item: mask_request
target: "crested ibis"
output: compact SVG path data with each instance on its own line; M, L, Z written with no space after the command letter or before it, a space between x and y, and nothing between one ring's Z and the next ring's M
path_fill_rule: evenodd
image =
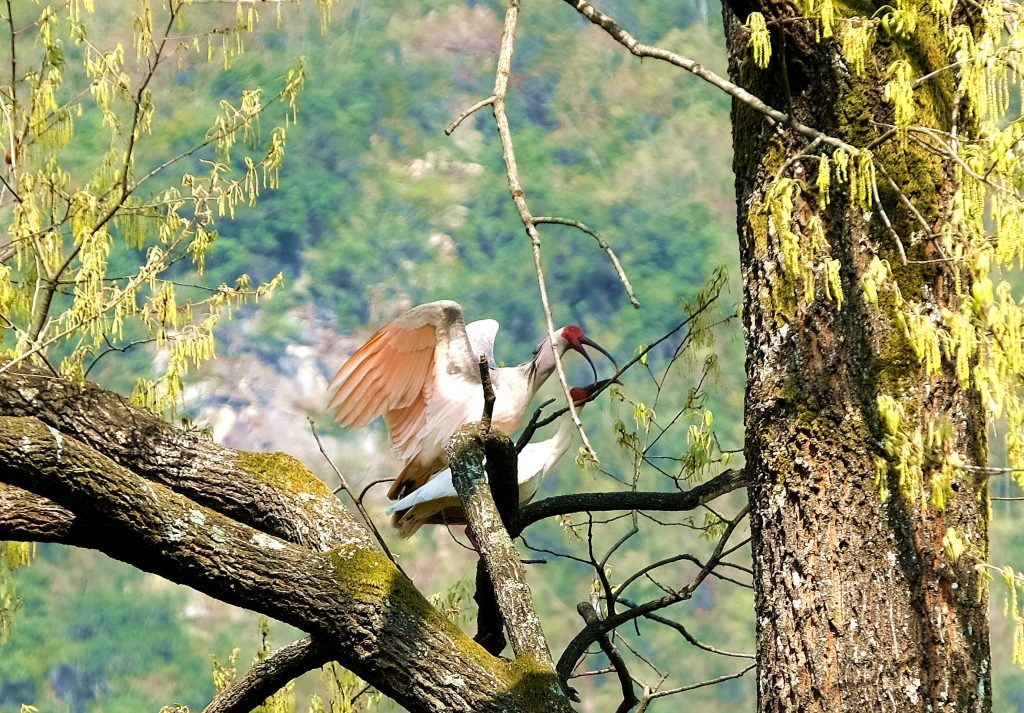
M478 358L485 354L492 367L489 375L496 396L491 425L508 436L522 423L532 396L554 370L555 362L548 336L535 348L533 360L513 367L495 368L493 345L499 323L490 319L465 324L461 305L453 301L437 301L417 306L381 328L342 365L330 384L336 391L330 403L336 420L346 427L360 427L382 414L387 425L392 445L405 465L388 492L389 499L398 499L424 485L429 479L448 465L444 448L451 435L464 424L482 417L483 396ZM553 347L561 355L570 348L585 356L596 376L596 367L583 345L594 347L615 363L611 354L584 335L577 325L567 325L556 331Z
M392 517L392 525L397 529L402 540L408 538L424 524L466 524L465 518L459 498L453 483L451 468L447 468L423 486L394 503L385 512ZM533 499L543 478L557 463L567 450L572 440L574 425L568 412L559 419L559 425L555 435L545 441L528 443L519 454L517 469L520 506L525 505ZM581 409L597 389L607 382L601 381L586 387L573 387L570 394L577 409Z

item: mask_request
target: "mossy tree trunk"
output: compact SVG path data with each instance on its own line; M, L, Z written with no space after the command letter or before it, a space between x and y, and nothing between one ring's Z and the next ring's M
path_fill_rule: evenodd
M943 509L930 490L941 461L924 457L913 483L895 459L878 403L889 396L905 408L904 419L924 434L946 428L947 443L974 465L985 462L985 429L978 395L959 388L952 366L944 363L938 376L926 374L903 329L896 325L893 294L880 294L876 304L865 297L862 281L874 258L888 262L903 298L918 300L937 313L957 300L952 262L935 261L939 249L921 228L922 218L935 234L948 213L955 184L950 166L893 135L872 146L892 122L892 108L883 99L886 68L896 59L907 58L922 75L949 63L935 27L919 26L911 39L880 37L860 76L847 67L836 42L798 36L808 23L787 24L787 36L772 28L773 57L767 69L758 69L750 59L749 36L736 17L757 8L770 18L789 12L785 6L741 7L736 3L724 13L732 80L799 121L856 147L870 147L876 160L921 214L918 219L880 172L877 191L894 230L885 226L878 211L857 205L848 186L834 185L827 205L814 190L819 161L800 154L831 155L807 137L768 122L745 105L733 103L733 127L747 363L745 426L755 570L759 711L986 711L991 709L986 587L968 557L955 562L944 554L943 538L952 527L983 557L988 535L985 483L959 472ZM793 194L792 229L803 241L820 217L828 253L840 264L841 307L818 278L811 300L781 254L778 227L769 222L772 183L781 175L806 183ZM949 132L955 113L952 80L948 72L931 80L916 107L917 123ZM900 246L893 234L921 236Z

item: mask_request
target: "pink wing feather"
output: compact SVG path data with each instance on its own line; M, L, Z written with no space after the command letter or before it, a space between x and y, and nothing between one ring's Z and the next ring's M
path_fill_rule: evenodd
M339 422L348 427L364 426L378 416L384 416L392 444L408 465L420 456L424 447L436 450L464 420L457 413L465 396L464 387L475 383L479 391L479 372L463 319L461 306L452 301L439 301L418 306L380 329L345 362L331 382L331 388L337 390L330 403Z

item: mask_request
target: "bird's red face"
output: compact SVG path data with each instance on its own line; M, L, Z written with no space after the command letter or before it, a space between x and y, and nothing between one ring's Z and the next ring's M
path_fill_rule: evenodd
M583 346L584 345L590 346L598 350L610 359L615 367L617 373L619 369L617 363L614 358L609 352L592 340L587 337L579 326L575 325L568 325L563 327L560 333L561 337L569 344L569 347L583 355L591 366L594 374L595 382L597 378L596 366Z
M573 387L570 391L570 397L572 398L574 406L578 409L588 402L594 399L597 392L601 390L610 383L621 383L616 379L612 380L601 380L584 387Z
M581 387L573 387L570 391L570 395L574 405L578 407L582 406L589 399L589 395L586 389Z

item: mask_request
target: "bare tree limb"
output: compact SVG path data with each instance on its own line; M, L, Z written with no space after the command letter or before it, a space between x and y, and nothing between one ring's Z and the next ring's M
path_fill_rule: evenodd
M743 470L729 469L710 480L684 492L650 492L630 491L599 493L583 493L550 497L523 507L517 523L516 535L530 525L540 520L556 516L582 512L598 512L640 510L657 511L681 511L692 510L723 495L748 485L747 477Z
M650 613L688 599L718 564L723 554L725 546L738 524L747 515L748 507L744 507L737 516L730 521L720 538L713 553L701 569L688 584L661 597L643 603L629 609L589 623L570 642L560 657L556 668L560 682L565 685L577 661L600 636L609 632L628 622Z
M636 696L631 675L624 660L606 634L599 637L598 642L602 650L608 658L618 677L622 692L622 701L615 713L626 713L641 702ZM599 621L600 617L592 605L588 602L580 602L577 606L577 611L587 625Z
M536 225L545 224L563 225L576 228L580 231L592 237L597 241L598 245L608 256L634 308L639 309L640 305L632 286L617 256L609 244L596 232L580 221L554 216L534 216L533 221Z
M331 660L328 648L319 644L308 636L275 651L253 665L246 674L217 696L203 709L203 713L248 713L291 681L310 670L324 665Z
M794 117L770 106L746 90L695 61L672 51L641 43L615 20L585 0L563 0L636 56L642 58L648 57L669 63L691 73L762 115L772 122L784 125L804 136L821 141L835 148L840 148L852 155L857 155L861 150L844 141L801 123ZM765 5L777 6L786 4L765 2Z
M542 306L551 343L550 347L555 363L555 370L573 422L582 439L584 449L595 462L599 459L583 427L570 394L570 389L561 360L561 356L554 347L555 328L541 258L541 244L539 231L526 200L519 176L511 131L505 107L520 6L520 0L508 0L501 39L493 92L491 96L478 102L461 114L445 131L449 134L470 114L485 106L491 106L501 146L511 196L531 243L538 285Z

